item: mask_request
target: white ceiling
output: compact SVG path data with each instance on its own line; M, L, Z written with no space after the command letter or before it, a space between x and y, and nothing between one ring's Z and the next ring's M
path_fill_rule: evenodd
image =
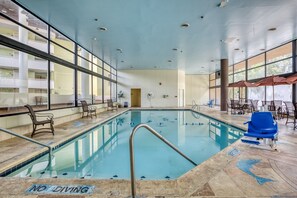
M227 6L222 8L217 7L221 0L96 0L16 0L21 4L74 40L98 56L119 69L168 69L180 69L185 70L186 74L195 74L210 73L219 69L219 59L228 58L230 64L261 53L260 49L269 49L296 38L297 0L229 0ZM191 27L181 28L181 23L189 23ZM103 32L98 30L98 27L105 27L109 30ZM271 32L266 30L275 26L278 30ZM123 54L115 49L122 48ZM177 47L177 51L171 50ZM241 49L236 51L235 47Z

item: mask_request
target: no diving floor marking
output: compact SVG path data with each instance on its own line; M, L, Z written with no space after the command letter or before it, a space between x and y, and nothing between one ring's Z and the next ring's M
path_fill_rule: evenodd
M94 186L82 185L57 185L39 184L33 184L31 187L26 190L26 193L31 194L75 194L79 195L84 194L92 194L95 187Z

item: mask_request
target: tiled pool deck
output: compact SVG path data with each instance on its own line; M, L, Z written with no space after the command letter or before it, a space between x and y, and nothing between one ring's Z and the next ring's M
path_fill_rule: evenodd
M281 120L279 126L280 130L279 134L278 151L255 148L238 141L232 145L190 171L176 180L160 181L137 181L137 195L143 197L250 197L297 197L297 131L292 130L292 125L285 126ZM8 178L2 177L0 180L0 198L12 197L19 198L23 197L34 198L44 198L67 197L81 198L86 197L126 197L130 196L130 182L126 180L106 180L84 179L60 179ZM34 139L54 146L70 139L115 115L127 110L128 109L120 109L117 111L110 111L99 114L98 118L85 118L61 125L55 126L56 135L46 134L38 135ZM24 141L19 139L14 138L0 143L0 172L9 168L46 150L41 147ZM42 184L65 185L91 185L95 186L94 194L89 195L80 196L46 195L28 195L24 193L31 185L37 183ZM222 121L236 126L241 128L245 127L242 123L250 118L248 116L236 115L229 115L214 109L205 108L201 108L201 112Z

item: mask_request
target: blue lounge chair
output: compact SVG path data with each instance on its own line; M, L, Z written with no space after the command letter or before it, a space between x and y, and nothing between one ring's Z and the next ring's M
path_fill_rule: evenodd
M213 108L213 106L214 100L212 99L206 104L211 108Z
M245 143L258 145L260 144L260 140L263 140L265 144L265 140L268 140L271 147L271 148L275 148L278 135L278 126L274 119L273 120L273 116L271 112L254 112L252 115L251 120L243 124L248 124L248 130L244 135L245 137L256 138L255 140L247 139L241 139L241 141Z

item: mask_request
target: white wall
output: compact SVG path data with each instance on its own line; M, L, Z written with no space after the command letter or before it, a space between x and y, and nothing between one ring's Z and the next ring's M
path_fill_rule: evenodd
M181 70L178 70L178 106L180 107L184 107L185 105L185 95L186 89L185 91L186 87L185 76L185 71Z
M207 103L209 100L209 75L186 75L186 105L191 105L193 100L195 100L197 104L201 105L203 104L207 104Z
M151 101L151 107L176 107L178 104L178 70L118 70L118 92L123 91L125 98L121 99L121 103L127 101L131 106L131 97L130 99L131 88L141 88L141 107L150 107L150 103L146 95L150 92L153 93L153 97ZM163 95L168 95L168 97L164 98Z

